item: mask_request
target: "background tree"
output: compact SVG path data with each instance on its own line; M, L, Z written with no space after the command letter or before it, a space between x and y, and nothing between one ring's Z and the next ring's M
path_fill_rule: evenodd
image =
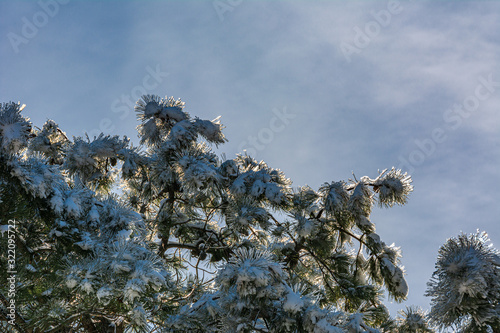
M316 190L306 186L294 188L282 172L246 155L239 155L232 159L221 159L209 148L226 142L219 119L211 121L191 117L184 109L184 102L146 94L136 103L140 147L133 147L128 138L101 135L92 139L75 137L71 140L50 120L39 130L21 115L22 105L14 103L2 104L0 112L0 209L2 220L15 219L18 227L16 233L17 266L16 325L8 328L22 332L122 332L126 331L219 332L365 332L390 331L416 319L407 313L400 323L392 320L382 302L384 289L396 301L404 300L408 292L399 248L381 241L369 216L374 205L386 207L405 203L412 189L410 176L396 169L384 170L374 178L364 177L326 183ZM6 256L2 253L0 278L6 279ZM2 306L4 321L7 303L6 290L2 287Z
M435 271L432 279L428 284L427 296L432 297L432 307L429 315L432 321L440 328L451 327L462 332L500 332L500 252L489 244L487 233L478 231L475 235L462 234L455 238L450 238L440 249Z

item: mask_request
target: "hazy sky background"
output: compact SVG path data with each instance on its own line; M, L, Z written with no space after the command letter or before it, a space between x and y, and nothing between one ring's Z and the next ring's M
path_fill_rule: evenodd
M375 179L379 170L396 166L412 173L415 190L406 206L387 209L376 208L372 216L383 241L401 246L410 290L407 303L429 308L430 299L422 296L433 271L438 249L449 237L478 229L487 231L496 247L500 248L500 175L498 170L500 165L500 2L475 1L348 1L146 1L61 1L56 8L50 0L0 2L0 102L19 101L27 105L24 113L40 128L47 119L53 119L70 135L105 133L127 135L137 142L135 113L128 104L143 92L183 98L188 112L203 119L213 119L221 114L228 142L218 150L229 158L245 149L272 166L283 170L296 186L307 184L317 189L322 183L367 175ZM405 305L388 304L393 314Z

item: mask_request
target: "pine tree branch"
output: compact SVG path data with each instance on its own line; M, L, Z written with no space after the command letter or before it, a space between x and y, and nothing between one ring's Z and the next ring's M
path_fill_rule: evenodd
M25 319L21 315L16 308L15 310L14 308L15 316L15 327L22 333L30 333L31 330L26 330L22 327L27 327L27 323ZM0 300L3 306L7 309L9 305L9 301L7 299L3 294L4 293L0 293ZM7 312L6 314L2 309L2 316L6 318L6 322L11 320L11 318L7 316Z

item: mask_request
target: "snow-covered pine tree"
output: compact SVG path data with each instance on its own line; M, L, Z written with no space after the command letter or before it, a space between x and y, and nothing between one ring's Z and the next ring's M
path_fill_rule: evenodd
M428 284L427 296L432 297L432 306L429 316L432 322L440 328L452 327L455 331L466 332L500 332L500 252L489 243L488 235L484 232L478 232L474 234L462 234L457 237L451 238L440 248L435 271L431 280Z
M125 327L148 329L148 314L158 310L170 286L171 278L164 260L157 253L156 247L147 240L147 228L142 217L116 196L107 194L113 177L112 159L121 158L125 164L134 158L140 159L133 148L127 148L129 140L101 135L90 142L79 138L70 141L53 121L48 121L41 130L34 129L29 120L21 115L22 106L13 102L1 105L0 114L0 213L2 222L15 221L16 282L15 293L16 307L12 317L5 316L12 310L7 309L8 302L6 285L2 282L1 298L3 319L12 322L2 327L19 332L123 332ZM2 251L0 278L5 281L9 275L7 267L7 251ZM6 238L2 237L2 249L6 249Z
M146 94L136 104L140 147L133 147L127 138L101 135L92 139L75 137L71 140L51 119L39 130L21 112L24 106L13 102L0 105L0 213L2 224L15 219L16 268L17 272L15 322L9 326L7 287L1 283L1 327L18 332L389 332L420 319L407 313L398 321L392 320L382 302L384 290L396 301L404 300L408 292L398 247L381 241L369 216L374 205L386 207L405 203L412 188L410 176L394 168L380 172L374 179L364 177L326 183L317 190L306 186L293 188L283 172L244 154L231 159L220 159L209 146L226 142L219 119L211 121L192 117L184 110L184 102ZM1 280L7 279L7 256L1 253ZM118 185L123 186L119 196L113 190ZM1 238L2 249L6 246L6 238Z

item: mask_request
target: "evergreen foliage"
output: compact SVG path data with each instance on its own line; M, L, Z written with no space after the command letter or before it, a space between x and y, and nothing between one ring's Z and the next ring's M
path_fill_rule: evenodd
M403 301L408 293L399 248L380 239L370 215L374 206L388 207L404 204L413 189L410 176L397 169L384 170L374 179L364 177L326 183L317 190L307 186L295 188L283 172L247 155L238 155L232 159L221 159L210 148L226 141L219 118L211 121L190 116L181 100L145 95L136 104L140 147L133 147L125 136L69 137L51 119L39 130L21 112L25 106L11 102L0 106L0 215L2 223L15 219L16 268L17 272L15 323L9 325L7 287L1 284L0 329L10 332L413 332L431 332L426 315L419 309L409 308L396 319L390 317L381 297L385 291L396 301ZM482 245L483 235L471 239L463 251L467 237L461 236L459 245L449 241L440 254L439 271L429 293L436 298L431 316L445 316L440 324L446 326L462 319L462 314L473 312L471 325L487 323L497 325L498 321L491 320L493 311L498 311L498 255ZM440 293L449 287L449 263L454 261L460 272L473 260L478 260L486 273L471 272L455 292L458 303L477 305L478 299L497 303L450 312L441 303ZM7 280L7 255L2 251L0 279ZM112 191L117 185L121 186L120 196ZM0 242L5 249L8 239L1 237ZM485 295L482 288L497 287Z
M500 332L500 251L492 247L486 233L479 231L475 234L470 235L462 234L455 238L450 238L440 249L435 271L432 279L428 284L427 296L432 297L432 306L430 314L431 320L440 327L452 327L461 332Z

